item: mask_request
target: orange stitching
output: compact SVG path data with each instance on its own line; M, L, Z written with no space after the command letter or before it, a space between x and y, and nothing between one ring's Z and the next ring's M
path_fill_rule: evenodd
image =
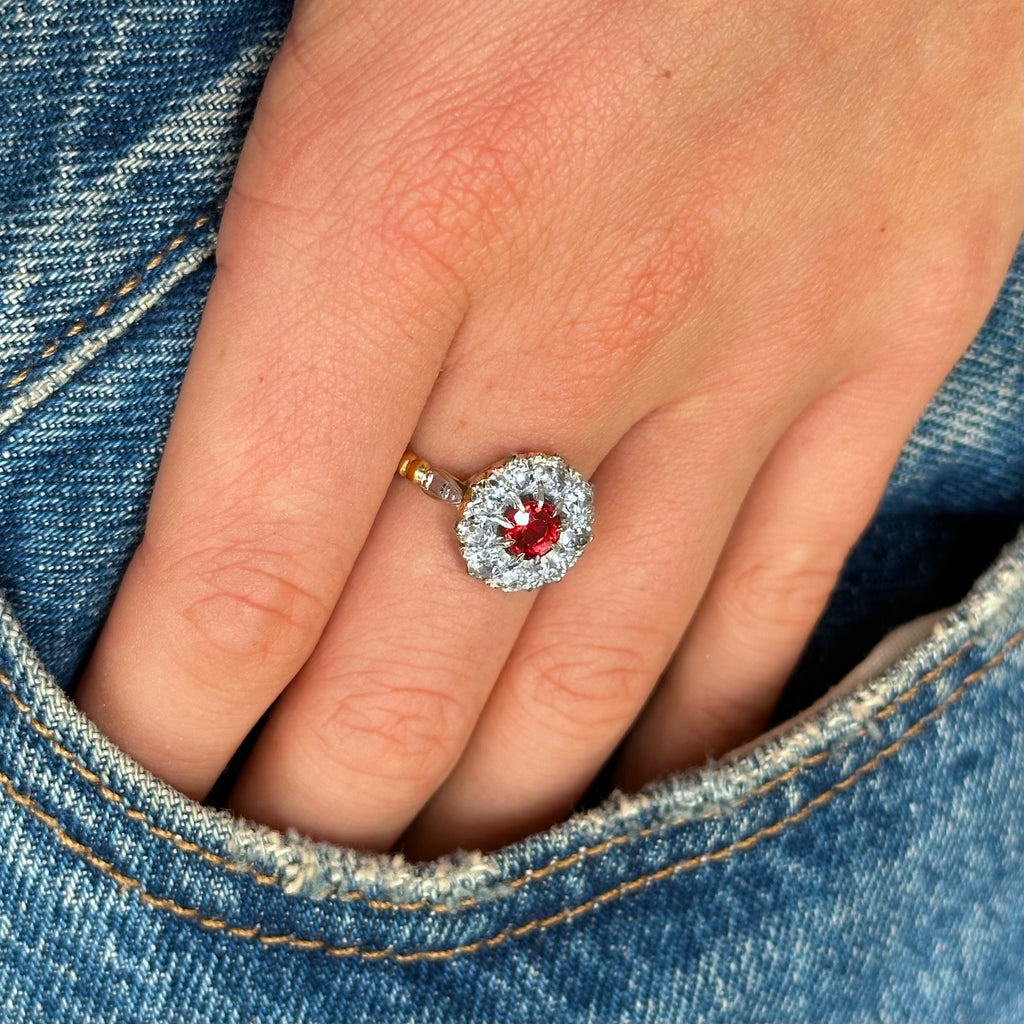
M69 762L72 768L88 782L93 785L106 800L122 806L126 815L132 819L144 823L152 834L168 841L184 852L195 853L208 862L237 872L251 874L260 884L273 885L278 884L278 878L260 873L254 867L229 861L171 832L150 823L144 813L127 805L123 796L103 784L97 775L78 762L73 753L61 745L55 738L54 732L34 718L29 707L14 693L9 688L11 684L5 675L0 672L0 680L8 690L8 695L15 706L28 720L31 727L47 740L57 755Z
M595 855L606 849L632 840L644 838L667 829L692 821L705 821L723 812L717 809L692 818L682 815L668 821L633 832L616 835L554 861L507 883L508 887L514 889L519 887L529 880L538 879L555 870L570 866L583 856ZM727 810L731 812L788 780L805 768L816 765L828 757L828 751L820 751L804 757L778 776L769 779L731 804ZM961 656L972 643L969 637L965 642L932 669L917 680L912 687L895 697L891 703L875 712L871 717L880 718L886 717L894 711L897 704L904 703L910 699L925 685Z
M280 886L279 878L261 872L253 866L232 861L174 833L152 824L144 813L128 806L123 796L103 785L98 776L79 762L73 753L58 743L54 731L36 720L30 709L14 692L12 682L0 671L0 680L12 701L34 730L45 738L53 750L106 799L121 806L128 817L143 824L152 835L170 842L181 851L195 854L208 863L238 873L249 874L258 884ZM635 841L688 822L704 821L723 813L723 809L715 809L693 818L684 815L632 832L618 834L564 856L503 883L506 889L514 891L531 882L616 846ZM371 897L361 890L348 890L331 897L344 902L362 901L371 909L411 911L428 910L440 913L453 913L482 903L481 897L468 896L453 904L436 904L424 899L406 902L385 900ZM732 811L790 779L802 769L818 764L828 756L828 752L820 751L803 758L778 776L769 779L731 804L726 810ZM892 713L896 705L908 701L925 685L963 654L972 643L969 637L965 642L886 706L874 713L873 717L882 718ZM1008 645L1021 636L1023 631L1009 640Z
M49 359L59 350L62 340L73 337L78 334L88 326L89 320L104 317L119 300L130 294L143 280L143 274L137 274L122 282L115 290L113 295L102 300L88 317L77 320L58 337L49 339L45 342L38 359ZM174 237L159 250L149 257L144 265L145 271L151 271L161 264L168 254L181 246L191 234L213 221L213 214L204 214L196 219L189 228ZM9 389L21 384L27 377L35 365L35 361L15 373L3 386Z
M705 863L725 860L805 820L813 811L853 785L860 777L872 771L963 696L971 685L983 676L988 669L1002 661L1010 647L1021 638L1022 631L1008 639L1000 651L967 677L938 705L909 726L904 733L847 776L785 817L743 838L709 853L693 856L621 883L573 907L505 929L495 935L444 949L395 952L392 948L366 949L354 945L331 946L321 939L303 938L289 934L264 934L255 926L233 925L222 919L202 916L197 908L183 906L170 899L156 896L146 891L139 880L124 874L66 833L54 817L41 809L31 798L17 790L9 778L0 771L0 784L14 800L50 828L60 842L125 889L135 891L143 903L195 922L205 929L222 931L237 938L253 939L266 946L283 946L309 951L319 951L334 957L373 960L390 959L397 963L444 960L474 952L482 948L494 948L509 940L574 919L606 903L644 888L673 875L693 869Z

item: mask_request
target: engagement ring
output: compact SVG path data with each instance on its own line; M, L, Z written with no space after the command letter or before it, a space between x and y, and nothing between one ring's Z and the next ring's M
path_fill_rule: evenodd
M592 538L593 490L591 484L556 455L538 453L514 455L464 481L443 470L438 469L408 450L398 466L398 474L418 484L426 494L459 507L455 531L469 574L492 587L507 591L531 590L562 578Z

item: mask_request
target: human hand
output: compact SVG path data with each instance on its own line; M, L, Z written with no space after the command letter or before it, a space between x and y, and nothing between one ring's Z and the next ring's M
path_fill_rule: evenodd
M725 751L760 730L822 607L846 552L871 514L907 432L986 314L1020 229L1016 8L1006 3L891 5L601 3L589 0L332 3L304 0L268 77L223 217L217 272L166 445L143 537L76 693L78 703L124 750L181 790L201 799L264 710L277 701L232 793L232 808L257 820L346 844L432 856L459 845L493 847L562 818L625 734L616 777L627 788ZM564 580L538 593L502 594L468 577L450 531L452 513L393 475L409 441L422 456L465 476L512 451L558 451L596 485L595 540Z

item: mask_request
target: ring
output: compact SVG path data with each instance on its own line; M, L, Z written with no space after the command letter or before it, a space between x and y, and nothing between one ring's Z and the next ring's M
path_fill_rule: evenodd
M427 495L459 507L455 531L469 574L492 587L506 591L529 591L562 578L592 539L593 509L593 486L556 455L540 453L515 454L464 481L446 471L434 467L411 451L405 452L396 473L419 485Z

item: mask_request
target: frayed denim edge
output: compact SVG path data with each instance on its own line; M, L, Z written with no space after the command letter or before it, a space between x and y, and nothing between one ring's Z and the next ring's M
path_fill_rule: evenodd
M726 811L755 790L823 751L842 746L870 731L871 717L969 644L982 653L998 646L1020 621L1024 534L1022 530L964 601L935 624L928 638L852 689L841 682L810 709L726 759L652 783L636 794L613 793L602 805L492 854L465 850L426 864L410 864L399 855L379 855L312 841L292 831L282 833L197 804L158 779L117 748L69 700L39 660L4 597L0 594L0 651L11 670L10 686L20 704L59 737L61 743L81 753L104 784L121 793L129 790L131 803L168 814L180 831L223 850L226 860L251 865L275 877L284 891L318 899L341 896L355 888L370 889L382 899L454 902L471 895L479 899L502 894L504 879L556 851L572 854L588 843L635 832L665 819L679 825L714 811Z

